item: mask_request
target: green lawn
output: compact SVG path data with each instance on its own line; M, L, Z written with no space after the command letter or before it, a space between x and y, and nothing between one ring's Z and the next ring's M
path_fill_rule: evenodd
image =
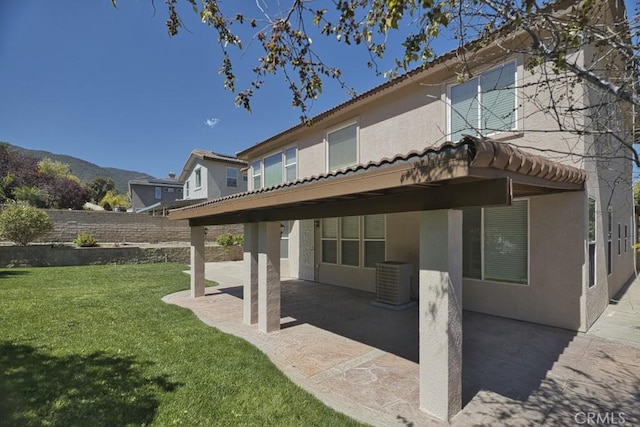
M188 287L188 276L182 273L184 266L177 264L155 264L151 265L12 269L0 269L0 426L110 426L143 425L227 426L238 425L276 426L312 426L356 425L352 420L331 410L288 380L259 350L242 340L204 325L188 310L162 303L161 296Z

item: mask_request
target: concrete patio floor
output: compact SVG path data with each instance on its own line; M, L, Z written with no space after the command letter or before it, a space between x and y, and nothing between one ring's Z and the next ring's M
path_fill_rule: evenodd
M399 312L370 305L372 294L318 283L282 278L282 330L266 334L242 323L242 262L206 263L206 279L219 282L220 286L207 288L205 297L192 299L187 291L165 296L164 301L191 309L204 323L249 341L269 356L274 363L297 384L333 408L367 424L379 426L401 425L434 426L446 424L419 410L418 362L418 311L416 306ZM589 413L599 417L599 425L640 424L640 343L614 342L601 335L584 334L465 311L463 329L463 410L451 421L453 426L574 425L586 424ZM633 296L640 285L636 281L630 288Z

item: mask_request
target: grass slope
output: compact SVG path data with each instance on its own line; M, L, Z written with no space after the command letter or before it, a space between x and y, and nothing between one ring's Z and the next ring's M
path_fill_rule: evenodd
M10 144L12 148L30 156L40 159L47 158L65 163L69 165L73 174L79 178L82 182L87 183L98 177L105 177L113 179L119 192L125 195L128 191L128 181L136 179L153 179L153 177L145 173L108 167L102 167L90 162L74 157L66 155L51 153L47 151L26 149L21 147Z
M352 420L331 410L292 383L258 350L247 342L204 325L188 310L163 303L160 299L163 295L188 287L188 277L181 272L185 266L178 264L157 264L153 265L68 267L54 268L0 269L0 426L109 426L142 425L228 426L237 425L273 426L323 426L356 425Z

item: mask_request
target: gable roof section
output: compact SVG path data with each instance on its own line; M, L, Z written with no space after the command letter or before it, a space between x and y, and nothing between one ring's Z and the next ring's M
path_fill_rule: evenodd
M140 179L138 180L129 180L129 186L133 185L154 186L183 187L183 182L178 180L162 179Z
M220 162L239 167L246 167L248 163L236 157L199 149L195 149L190 154L179 177L182 180L186 180L193 167L193 165L197 159Z
M525 196L553 192L582 190L587 174L582 170L555 162L543 157L525 152L508 144L486 139L466 136L458 143L449 143L380 160L269 187L235 194L171 211L169 219L189 219L192 225L206 225L315 218L438 209L510 204L513 197Z
M478 51L489 51L496 48L495 42L485 47L483 39L478 39L436 57L431 61L406 72L392 79L370 89L309 119L307 123L300 123L247 148L236 153L239 158L247 158L251 152L294 135L310 126L314 126L327 119L342 113L346 110L365 104L405 86L416 80L424 77L453 61L459 61L459 57L478 46ZM576 0L559 0L546 5L543 10L544 13L558 13L565 14L572 6L576 4ZM513 24L507 24L495 30L496 35L508 35L514 37L514 32L519 37L526 37L524 31L513 28ZM625 15L624 3L618 0L601 0L608 3L614 12L620 15ZM468 60L473 64L474 60Z

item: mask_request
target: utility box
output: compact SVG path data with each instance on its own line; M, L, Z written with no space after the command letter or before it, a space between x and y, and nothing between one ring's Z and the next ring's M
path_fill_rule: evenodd
M376 302L386 304L397 306L408 304L411 298L411 279L414 266L410 263L394 261L381 262L376 264Z

